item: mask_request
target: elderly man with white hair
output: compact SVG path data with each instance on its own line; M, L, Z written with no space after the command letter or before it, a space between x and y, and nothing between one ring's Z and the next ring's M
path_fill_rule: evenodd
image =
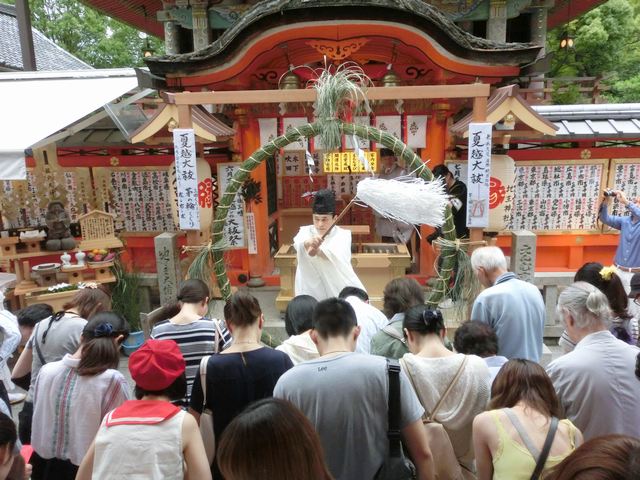
M577 344L574 350L552 362L547 369L566 415L583 433L585 441L603 435L618 434L640 437L640 409L637 404L640 397L640 381L635 375L636 358L640 349L615 338L607 328L611 314L606 296L594 286L585 282L575 282L560 294L556 311L563 320L570 339Z
M539 362L542 354L545 312L545 308L541 293L534 285L518 279L514 273L508 272L506 259L501 249L493 246L477 248L471 256L471 264L480 282L486 289L479 294L473 305L471 319L489 324L495 331L498 338L499 355L509 358L518 358Z

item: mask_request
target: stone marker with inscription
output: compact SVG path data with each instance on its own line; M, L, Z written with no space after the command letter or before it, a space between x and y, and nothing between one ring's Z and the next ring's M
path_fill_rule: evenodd
M510 270L517 275L519 279L532 283L534 282L535 268L536 246L536 234L526 230L512 231L512 244L510 260Z
M158 279L160 298L161 305L173 304L176 300L179 284L181 280L180 266L180 262L177 244L177 233L171 233L165 232L155 237L154 240Z

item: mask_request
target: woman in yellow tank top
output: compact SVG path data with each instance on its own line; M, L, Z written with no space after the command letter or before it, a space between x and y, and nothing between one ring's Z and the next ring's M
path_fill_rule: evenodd
M473 425L473 442L476 458L478 480L530 480L552 425L556 423L551 420L560 417L561 413L560 403L549 378L541 366L531 361L516 359L508 362L502 367L492 385L490 411L482 413L475 418ZM559 463L583 442L582 434L568 419L557 421L557 431L551 433L553 440L545 463L543 471Z

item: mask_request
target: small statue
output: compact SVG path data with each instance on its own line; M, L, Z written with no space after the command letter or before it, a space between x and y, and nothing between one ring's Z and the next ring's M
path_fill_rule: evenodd
M71 236L70 229L70 218L66 211L61 201L54 201L48 204L45 220L48 228L48 237L46 243L46 249L50 251L63 250L67 251L75 248L76 244L75 239Z

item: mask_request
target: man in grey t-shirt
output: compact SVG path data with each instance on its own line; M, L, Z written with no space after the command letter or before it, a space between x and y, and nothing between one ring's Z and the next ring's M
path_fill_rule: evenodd
M388 381L386 359L378 356L354 353L359 330L354 310L348 302L333 297L319 303L314 311L312 337L321 355L319 359L301 363L281 376L274 390L274 397L286 399L301 409L314 425L321 439L326 461L333 476L338 480L371 480L382 465L388 451L387 427L388 423ZM401 420L400 425L403 439L416 466L420 480L433 478L433 460L421 419L424 412L405 374L400 373Z

